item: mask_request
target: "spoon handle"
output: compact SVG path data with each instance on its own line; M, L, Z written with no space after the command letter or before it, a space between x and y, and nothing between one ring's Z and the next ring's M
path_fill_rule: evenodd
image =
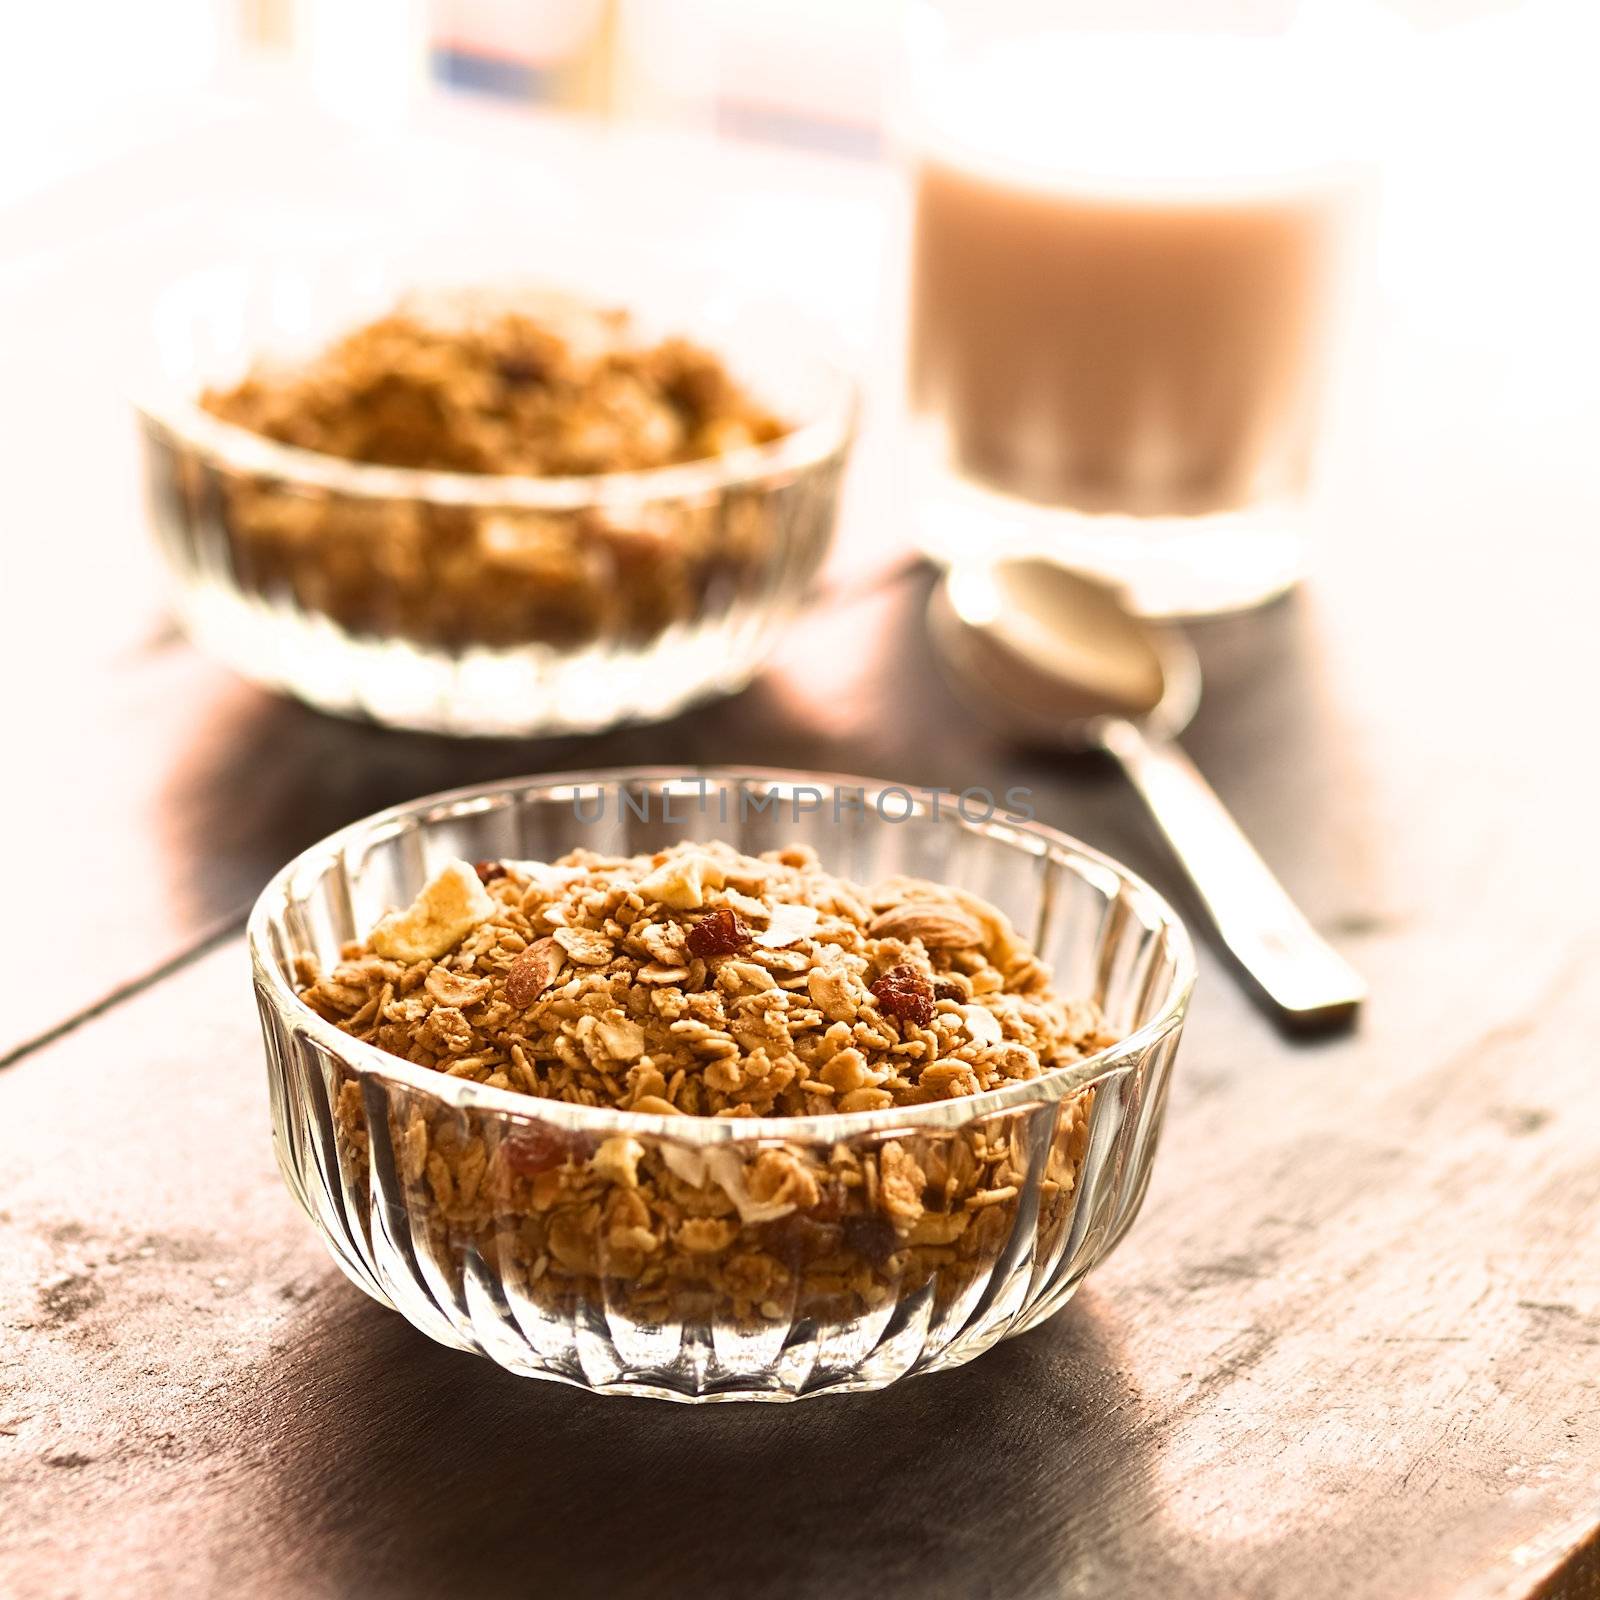
M1202 775L1174 741L1150 741L1133 724L1118 720L1104 730L1105 747L1119 760L1190 877L1227 947L1289 1022L1320 1027L1350 1021L1367 993L1365 981L1313 928L1239 828Z

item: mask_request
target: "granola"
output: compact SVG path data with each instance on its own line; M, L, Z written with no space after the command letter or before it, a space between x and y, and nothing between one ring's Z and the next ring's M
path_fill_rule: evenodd
M904 877L866 888L830 874L803 848L747 857L722 844L683 844L654 855L619 859L579 850L554 863L448 863L409 907L390 913L327 974L302 958L299 977L304 1003L349 1034L425 1068L540 1099L692 1118L797 1117L910 1107L968 1096L1070 1064L1112 1042L1092 1005L1055 994L1045 967L994 906L959 890ZM924 1282L947 1305L992 1268L1034 1185L1041 1233L1066 1228L1086 1143L1092 1091L1062 1102L1041 1148L1025 1112L1000 1112L951 1128L822 1142L806 1136L707 1144L641 1133L581 1134L497 1114L456 1110L401 1086L390 1095L384 1125L375 1130L354 1074L337 1098L339 1142L351 1182L367 1184L373 1137L391 1141L396 1172L445 1260L474 1249L547 1308L599 1301L647 1322L701 1314L741 1324L807 1315L849 1320Z
M284 443L357 462L472 473L574 475L652 468L704 458L780 437L785 425L744 391L715 355L680 337L648 343L625 311L599 308L560 295L459 294L411 299L389 314L352 331L309 362L284 368L258 368L231 389L208 389L200 404L216 416Z
M639 644L758 583L783 536L761 488L732 486L690 497L633 497L571 508L470 504L309 488L290 479L231 472L210 487L204 462L172 440L176 492L195 500L191 513L216 522L228 542L230 579L249 595L328 619L356 637L398 638L452 652L542 644L569 650L600 639ZM781 438L789 426L746 392L716 355L682 338L648 341L627 314L551 295L463 293L409 301L301 364L257 368L232 387L207 389L199 405L224 421L291 446L360 463L476 474L585 475L659 468L722 455Z

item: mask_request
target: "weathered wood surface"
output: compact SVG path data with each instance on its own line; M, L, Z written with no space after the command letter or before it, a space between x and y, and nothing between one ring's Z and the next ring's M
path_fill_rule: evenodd
M1042 817L1124 857L1185 903L1180 884L1117 776L1102 765L1012 751L957 710L936 677L919 628L924 575L843 584L746 695L659 727L559 745L454 744L341 725L234 683L161 628L138 557L89 522L133 530L125 498L88 480L76 512L36 460L18 468L72 571L27 545L6 591L7 838L23 842L7 874L0 1088L0 1596L416 1596L440 1594L1087 1595L1091 1593L1498 1598L1594 1591L1600 1511L1600 863L1591 846L1597 766L1590 744L1600 331L1577 314L1597 264L1573 240L1516 321L1456 322L1413 293L1380 342L1364 444L1336 485L1314 582L1290 605L1198 631L1209 687L1188 747L1315 920L1370 976L1374 998L1357 1034L1309 1045L1282 1039L1207 950L1145 1216L1062 1316L961 1370L868 1396L773 1409L595 1401L433 1346L340 1279L276 1179L238 921L260 884L292 851L382 803L496 774L631 762L808 766L936 785L1032 785ZM48 352L37 273L0 310L40 372ZM1446 299L1490 295L1496 265L1460 251ZM45 450L57 434L3 386L15 430Z
M326 1262L271 1170L260 1062L240 944L233 939L0 1073L0 1316L8 1330L0 1409L0 1588L28 1599L143 1583L151 1593L323 1594L752 1592L781 1594L1190 1592L1407 1596L1526 1593L1600 1522L1600 1200L1596 874L1567 847L1585 812L1577 751L1545 773L1547 827L1515 827L1531 795L1480 767L1465 705L1444 713L1434 740L1411 743L1368 722L1394 695L1392 653L1343 678L1343 707L1323 703L1307 604L1211 630L1214 698L1193 745L1312 911L1373 977L1375 1000L1358 1035L1307 1047L1283 1041L1208 958L1146 1217L1057 1321L965 1369L873 1398L707 1415L647 1403L595 1402L436 1348L351 1290ZM402 795L524 765L728 759L875 770L919 782L1030 782L1044 814L1129 857L1170 888L1174 878L1114 775L1097 766L1014 756L953 716L916 633L923 581L913 578L822 613L810 638L860 643L836 695L806 646L740 701L574 750L459 746L353 729L254 694L187 661L196 715L171 854L207 862L206 918L224 917L289 851L340 821ZM1362 728L1386 745L1380 784L1352 757Z
M1582 979L1595 948L1554 931L1521 946L1521 971L1495 1007L1381 991L1363 1035L1307 1050L1277 1041L1215 969L1205 975L1147 1214L1123 1248L1055 1322L962 1370L864 1399L711 1411L585 1398L437 1348L358 1295L326 1261L271 1170L261 1070L241 947L230 943L8 1069L0 1090L0 1317L8 1328L0 1421L0 1587L19 1598L106 1592L267 1595L482 1593L1043 1594L1109 1592L1412 1596L1525 1593L1593 1527L1599 1427L1593 1052L1600 998ZM1483 937L1469 926L1415 954L1414 983Z

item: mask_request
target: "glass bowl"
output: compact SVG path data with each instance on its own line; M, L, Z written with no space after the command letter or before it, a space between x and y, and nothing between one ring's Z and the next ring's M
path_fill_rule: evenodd
M950 807L857 779L792 773L635 771L521 780L419 800L353 825L298 856L261 894L248 929L266 1048L277 1157L289 1188L352 1281L442 1344L486 1355L511 1370L595 1390L682 1400L775 1400L878 1388L910 1373L955 1367L1057 1311L1131 1225L1145 1193L1195 966L1187 933L1161 898L1112 860L1050 829L1002 820L968 821ZM405 903L448 858L549 860L579 846L616 855L651 851L684 839L722 839L746 852L809 844L829 870L866 882L906 873L964 888L996 904L1054 968L1061 992L1094 999L1120 1042L1068 1068L969 1097L910 1107L813 1117L728 1119L637 1113L534 1098L412 1065L342 1033L296 997L294 959L309 952L325 969L389 907ZM642 1253L636 1229L613 1224L641 1203L679 1215L722 1215L714 1260ZM747 1174L771 1150L783 1151L819 1178L794 1204L752 1203ZM911 1176L913 1199L888 1215L885 1184ZM589 1165L576 1201L554 1176ZM626 1140L633 1162L610 1159Z
M155 376L136 397L150 518L182 624L200 646L247 677L327 710L414 729L484 735L567 734L668 715L696 699L739 689L760 665L817 573L832 539L840 481L855 426L855 386L792 321L662 273L583 271L539 282L580 284L583 298L629 308L647 338L684 334L713 349L754 394L794 427L782 438L691 463L649 470L563 477L499 476L366 465L284 445L215 418L197 403L206 387L237 382L258 359L302 359L418 290L496 282L459 261L429 270L404 255L363 258L360 253L258 266L236 264L195 273L160 299L155 318Z

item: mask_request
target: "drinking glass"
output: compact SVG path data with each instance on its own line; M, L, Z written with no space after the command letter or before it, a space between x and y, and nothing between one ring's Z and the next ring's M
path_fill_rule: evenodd
M968 556L978 542L1041 551L1122 585L1141 611L1200 615L1256 604L1290 587L1298 575L1359 171L1331 86L1350 87L1361 61L1361 36L1316 8L1185 5L1154 8L1010 0L923 0L912 8L901 138L913 186L907 355L909 469L921 542L939 560Z

